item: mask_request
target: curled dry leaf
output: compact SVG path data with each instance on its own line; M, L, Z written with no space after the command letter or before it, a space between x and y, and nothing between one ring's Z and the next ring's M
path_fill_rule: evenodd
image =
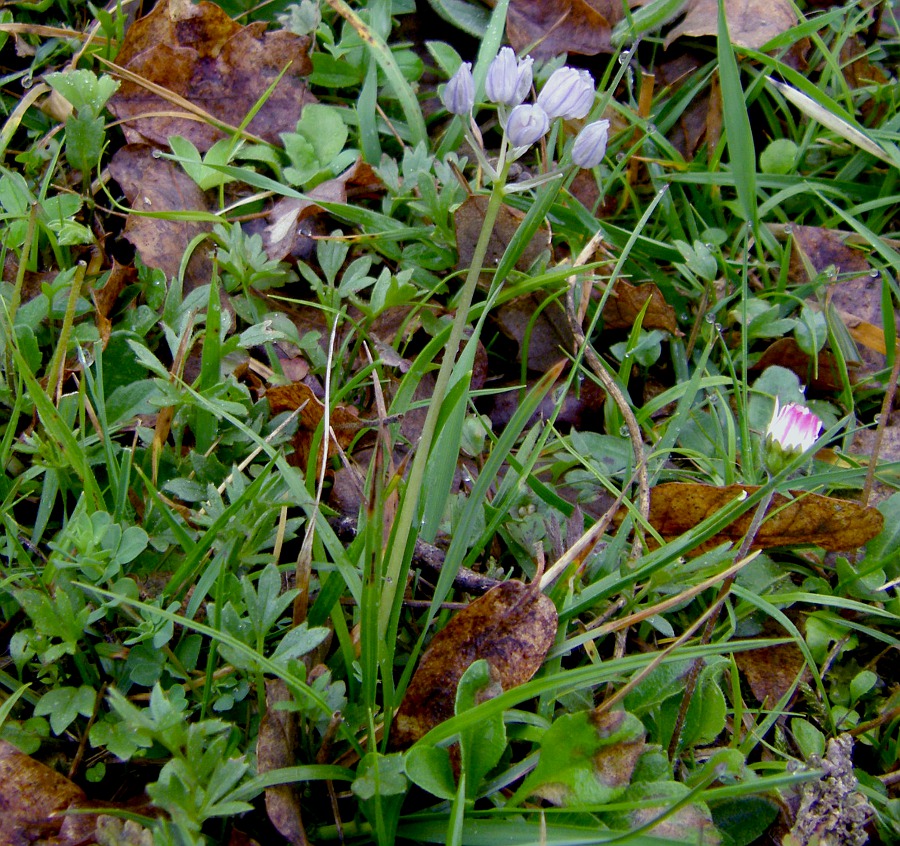
M505 691L527 682L539 669L556 635L558 620L555 605L536 586L512 580L493 588L454 617L447 626L434 637L411 681L391 728L391 745L398 749L407 748L435 727L454 715L455 692L463 672L476 660L485 659L490 666L492 679Z
M119 184L136 212L160 213L172 211L212 211L204 191L177 165L154 156L152 147L142 144L126 145L115 153L110 163L110 173ZM145 265L160 269L171 279L178 275L182 258L189 244L197 235L211 230L211 224L186 220L169 220L138 214L129 214L126 221L124 235L135 247ZM186 291L208 282L212 274L212 266L207 247L201 245L191 254L184 281Z
M102 288L93 289L92 296L95 306L95 316L97 328L104 347L108 343L112 329L112 322L109 316L118 297L127 285L133 283L137 278L136 268L124 265L113 259L113 265L106 282Z
M193 3L188 0L164 0L129 28L116 62L137 76L168 90L201 109L220 122L236 127L283 72L280 81L248 126L249 132L271 143L280 143L279 133L294 130L305 103L316 102L302 78L313 70L308 54L309 39L283 30L266 32L264 21L242 26L232 21L220 7L208 2ZM128 142L150 141L164 148L173 134L187 138L203 153L225 135L218 128L188 116L187 112L136 82L126 79L109 102L109 110L122 121Z
M257 744L257 770L260 775L273 770L296 765L295 749L297 740L296 725L296 713L277 708L277 704L291 702L291 696L284 682L279 679L266 680L266 712L261 720ZM293 784L280 784L265 789L266 810L272 824L292 846L305 846L309 843L302 821L299 792Z
M854 502L797 490L793 499L775 494L750 549L763 549L782 546L814 545L830 551L843 551L857 549L879 534L883 527L883 516L877 509ZM665 483L651 489L650 523L666 541L679 537L744 494L751 494L758 490L757 486L733 485L720 487L693 483ZM755 509L750 509L723 530L695 548L698 553L711 549L726 541L740 542L749 529ZM619 519L624 518L626 510L622 508Z
M268 224L263 233L264 245L269 258L280 261L291 255L297 256L307 252L305 242L310 240L310 234L298 229L300 223L311 216L321 214L323 210L315 201L347 203L348 188L364 188L369 191L380 190L382 184L372 168L361 160L335 178L321 183L307 192L304 199L285 197L277 202L267 216ZM302 247L298 245L298 241L305 243Z

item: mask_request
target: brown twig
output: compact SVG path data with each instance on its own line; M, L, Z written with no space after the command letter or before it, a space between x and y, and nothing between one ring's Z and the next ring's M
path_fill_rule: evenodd
M501 581L479 574L466 567L460 567L454 580L454 586L468 593L482 594L502 583ZM444 564L445 554L440 548L417 539L413 554L412 564L421 567L428 569L435 573L440 573ZM342 516L328 520L340 540L347 541L356 537L358 530L357 520L349 516Z

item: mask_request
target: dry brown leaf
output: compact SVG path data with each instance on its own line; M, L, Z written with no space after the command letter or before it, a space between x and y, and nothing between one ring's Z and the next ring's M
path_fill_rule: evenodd
M730 40L736 45L758 50L769 41L796 25L798 21L790 0L724 0ZM666 48L678 38L685 35L694 37L715 36L718 31L718 0L689 0L684 8L685 16L667 35L665 42Z
M475 246L482 229L489 199L486 195L471 195L456 211L454 216L459 260L456 267L463 271L471 266ZM496 267L525 216L524 212L504 204L500 210L489 242L484 261L484 268L488 269ZM538 230L517 261L516 266L519 270L527 270L537 259L543 251L550 249L550 232L546 225L542 225Z
M813 369L811 358L802 351L794 338L786 337L777 340L770 345L754 365L752 370L760 372L771 366L780 366L791 370L812 390L828 391L841 390L843 385L834 355L826 349L818 353L817 371ZM856 364L847 362L849 384L856 384Z
M260 723L257 745L257 771L261 775L272 770L294 766L296 762L296 713L276 708L278 703L290 703L292 699L285 683L279 679L266 680L266 711ZM283 784L265 788L266 811L272 824L292 846L305 846L309 843L302 820L299 792L294 784Z
M92 291L92 296L95 306L96 325L104 348L108 342L112 328L112 323L109 316L118 297L124 288L136 280L137 276L135 267L123 265L114 259L113 266L103 287Z
M294 131L305 103L316 102L302 78L313 69L307 54L310 39L282 30L265 33L266 23L258 22L243 27L231 20L221 8L209 2L192 3L188 0L164 0L129 28L116 62L134 74L167 89L230 126L238 126L283 70L283 77L248 126L249 132L271 143L280 143L279 133ZM215 127L194 118L159 95L127 79L108 103L109 110L124 123L125 138L132 144L147 140L163 147L174 134L187 138L203 153L225 134Z
M569 425L579 431L596 430L599 421L603 420L603 404L606 398L605 392L593 380L587 379L579 386L577 391L567 391L561 399L557 397L557 392L553 389L545 396L535 413L533 420L549 419L556 413L556 425ZM517 380L514 384L496 385L497 391L484 406L485 413L489 416L494 432L503 429L510 421L520 405L522 393ZM530 391L537 383L537 378L527 381L526 391ZM526 426L532 426L532 420Z
M654 283L645 283L634 287L623 280L618 280L603 309L603 324L605 329L631 329L648 299L650 301L641 326L646 330L657 329L678 335L676 310L667 303L662 293Z
M575 350L575 340L559 298L546 304L546 295L535 292L511 300L498 308L495 313L494 318L502 332L518 344L517 360L522 361L523 351L527 351L527 365L530 370L544 373Z
M863 545L880 533L883 527L883 517L877 509L863 506L856 502L799 491L792 500L780 494L775 494L762 524L754 539L751 550L782 546L813 545L832 551L854 550ZM755 486L735 485L718 487L696 483L665 483L652 488L649 522L666 541L677 538L745 493L750 495L759 489ZM695 552L707 551L726 541L739 542L749 529L755 509L750 509L724 530L695 548Z
M885 347L881 301L882 281L870 262L864 246L855 235L838 230L794 225L788 228L772 225L769 230L783 240L790 234L793 246L789 274L791 280L800 283L810 281L810 272L819 273L833 267L839 279L827 288L826 295L830 304L838 313L856 343L862 346L861 355L863 367L859 373L860 378L883 368ZM895 325L900 331L900 320L895 313Z
M615 0L511 0L507 16L507 36L515 51L522 54L528 52L537 59L551 58L565 53L589 55L615 52L610 41L611 29L623 16L623 5Z
M855 458L864 464L873 461L884 463L894 463L900 461L900 412L893 412L882 432L876 455L876 430L871 428L857 431L854 435L850 447L847 451L848 455ZM869 501L873 506L894 494L896 490L893 486L879 480L877 475Z
M210 211L211 207L205 195L191 178L176 164L153 156L153 147L146 145L128 145L115 152L108 170L124 192L132 208L137 212ZM168 220L131 213L126 220L124 235L135 247L145 265L162 270L168 278L177 277L182 258L190 242L199 234L211 231L211 224L185 220ZM213 271L208 249L202 245L191 254L184 280L185 292L209 281Z
M772 708L793 685L799 675L809 673L805 668L805 660L802 653L794 642L734 653L734 657L739 669L746 679L754 696L761 705ZM784 632L780 631L777 636L783 636Z
M413 676L391 728L391 745L398 749L407 748L433 728L454 715L455 694L459 680L467 668L476 660L485 659L490 666L492 679L505 691L527 682L539 669L556 635L558 620L554 603L534 585L526 585L518 581L508 581L494 588L456 615L444 629L436 634Z
M307 466L313 434L321 424L324 417L325 407L308 386L299 381L288 385L269 388L266 393L273 415L299 409L299 429L293 440L295 453L290 460L303 467ZM338 448L346 449L365 425L358 417L356 410L350 406L338 405L331 409L329 420L332 436L329 440L329 457L337 454Z
M64 817L55 815L68 808L82 804L86 801L85 794L78 786L54 770L22 753L14 745L0 739L0 842L6 846L24 846L40 839L53 838L59 835Z
M321 214L323 210L314 200L346 204L349 186L365 186L369 191L380 188L381 182L370 166L360 159L343 173L333 179L323 182L306 192L307 199L287 197L278 201L267 216L268 224L263 232L264 245L269 258L280 261L288 256L303 257L308 253L307 244L311 235L297 226L300 222L314 215Z

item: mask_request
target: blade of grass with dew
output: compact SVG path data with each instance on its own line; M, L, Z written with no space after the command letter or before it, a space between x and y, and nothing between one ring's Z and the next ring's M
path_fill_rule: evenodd
M766 81L783 95L805 115L871 155L894 167L900 166L900 159L874 141L859 127L849 120L834 114L830 109L808 95L792 87L767 77Z

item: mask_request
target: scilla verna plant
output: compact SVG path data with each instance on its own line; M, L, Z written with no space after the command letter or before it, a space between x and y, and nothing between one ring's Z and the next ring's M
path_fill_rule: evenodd
M405 542L419 517L426 467L449 388L476 287L482 271L488 244L504 198L509 194L546 186L550 195L542 198L551 202L565 175L574 167L591 168L598 166L606 153L609 123L605 118L589 123L580 131L560 165L533 178L508 184L509 167L548 134L556 120L584 120L598 99L593 80L588 72L566 67L554 71L532 104L524 102L532 87L532 57L517 58L511 48L503 47L491 62L484 84L488 100L496 106L502 134L497 158L490 160L475 116L476 90L471 63L464 61L443 90L442 101L448 112L461 118L464 134L492 188L473 258L456 303L456 312L420 439L408 477L407 492L396 521L379 613L378 627L380 643L393 643L399 612L398 603L403 593L397 587L404 584L410 561L404 557ZM491 292L494 297L505 280L495 276ZM479 333L477 326L470 344Z

